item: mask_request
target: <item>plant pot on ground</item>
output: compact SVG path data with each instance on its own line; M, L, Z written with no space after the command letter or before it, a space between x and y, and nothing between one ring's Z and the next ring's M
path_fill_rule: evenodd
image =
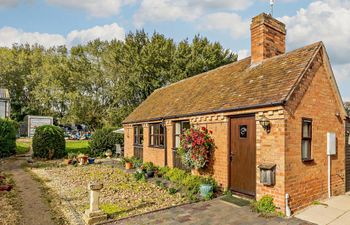
M143 168L146 172L146 176L149 178L154 177L155 172L156 168L154 164L151 162L147 162L143 164Z
M113 154L111 150L107 150L105 153L106 156L109 160Z
M200 187L200 193L201 197L205 198L203 199L211 198L211 197L213 193L213 186L210 184L201 184Z
M88 163L90 164L94 164L95 160L95 158L88 158Z
M129 170L133 168L133 164L130 162L126 162L125 165L125 169Z

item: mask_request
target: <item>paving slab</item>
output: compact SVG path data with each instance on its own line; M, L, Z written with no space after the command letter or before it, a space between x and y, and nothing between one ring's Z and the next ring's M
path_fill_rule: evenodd
M331 198L332 199L326 200L323 202L328 205L330 207L336 208L341 210L348 211L350 210L350 196L346 195L343 195L339 196L333 197Z
M292 218L288 219L276 217L268 218L261 217L256 213L252 212L248 206L242 207L228 203L220 199L215 199L207 202L202 202L176 207L169 209L147 214L109 223L107 224L122 225L309 225L313 223L306 222L296 218Z
M295 216L297 218L314 223L321 225L325 225L328 224L345 213L347 211L327 206L320 205L316 205L308 208L304 210Z
M335 220L328 224L331 225L349 225L350 223L350 212L347 212Z

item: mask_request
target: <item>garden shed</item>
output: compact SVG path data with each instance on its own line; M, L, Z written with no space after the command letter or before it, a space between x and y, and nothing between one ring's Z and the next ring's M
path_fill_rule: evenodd
M9 91L6 89L4 89L0 88L0 118L9 118L10 116L10 98Z

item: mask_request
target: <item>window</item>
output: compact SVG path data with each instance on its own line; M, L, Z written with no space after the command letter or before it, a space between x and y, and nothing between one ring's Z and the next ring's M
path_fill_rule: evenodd
M312 160L311 152L312 134L312 120L310 119L303 119L302 122L302 160L304 161L308 161Z
M239 127L240 131L239 129L240 137L241 138L247 138L248 136L248 132L247 134L248 130L248 126L246 125L240 125Z
M151 124L150 127L150 146L155 147L163 147L164 145L164 128L161 123L157 123L159 124Z
M143 129L142 125L138 125L134 126L134 145L143 145Z
M179 122L175 122L174 131L174 148L178 148L180 145L180 135L183 133L184 129L188 129L190 128L190 124L189 121L177 121Z

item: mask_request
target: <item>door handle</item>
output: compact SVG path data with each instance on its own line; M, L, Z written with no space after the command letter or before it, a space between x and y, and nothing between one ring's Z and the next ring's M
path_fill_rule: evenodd
M230 154L230 155L229 159L230 157L230 161L232 161L233 160L234 154Z

